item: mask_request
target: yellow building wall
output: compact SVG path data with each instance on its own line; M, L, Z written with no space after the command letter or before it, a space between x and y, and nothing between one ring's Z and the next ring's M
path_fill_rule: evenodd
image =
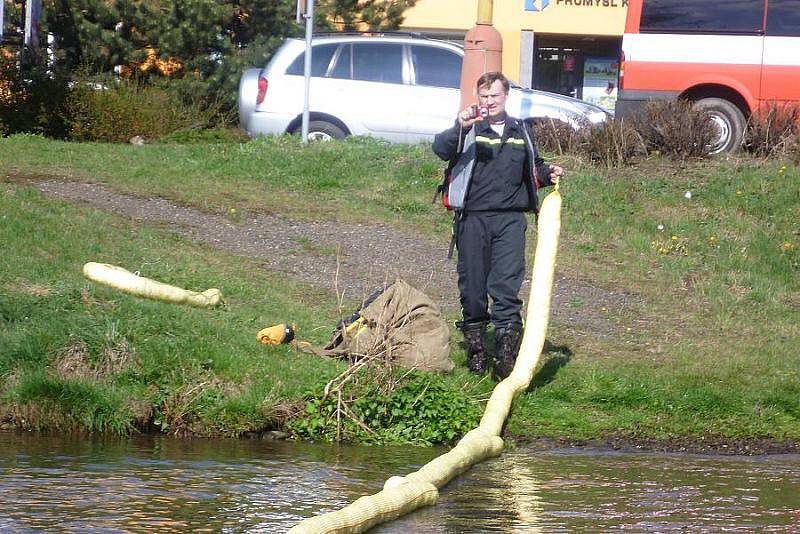
M402 28L462 31L466 32L475 25L477 14L478 0L418 0L414 7L405 12L405 19Z
M503 71L512 78L516 79L521 61L521 31L570 35L618 36L623 35L628 0L550 0L542 9L543 0L536 0L532 3L541 11L525 11L526 0L493 0L493 21L503 40ZM418 0L417 4L406 12L402 28L417 30L467 31L474 26L477 16L478 0Z

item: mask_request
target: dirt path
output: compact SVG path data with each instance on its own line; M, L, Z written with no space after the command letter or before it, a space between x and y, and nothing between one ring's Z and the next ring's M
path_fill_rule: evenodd
M101 185L51 179L26 182L48 195L118 213L136 220L165 227L193 241L218 248L230 253L258 260L267 269L285 273L305 282L344 293L344 298L359 299L367 295L386 280L399 276L431 296L442 308L445 314L455 316L458 312L458 294L456 282L455 260L446 259L447 238L435 241L397 230L385 225L350 225L327 221L311 222L264 214L250 215L242 221L174 204L162 198L144 198L118 193ZM629 294L601 289L581 280L558 278L555 283L552 307L553 321L568 323L575 334L607 337L616 335L621 328L602 314L601 309L616 309L638 303L638 298ZM530 279L526 277L521 294L527 295Z

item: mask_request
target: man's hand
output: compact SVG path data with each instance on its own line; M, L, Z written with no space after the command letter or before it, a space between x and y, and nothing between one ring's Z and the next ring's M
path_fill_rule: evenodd
M469 106L458 114L458 119L460 124L462 128L467 128L480 121L484 120L482 116L478 112L477 116L473 116L474 108L473 106Z
M555 179L561 180L564 176L564 169L560 166L549 164L550 177L551 181L555 181Z

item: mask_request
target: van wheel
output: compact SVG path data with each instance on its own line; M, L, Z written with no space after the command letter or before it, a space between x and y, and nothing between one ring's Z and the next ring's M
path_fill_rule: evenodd
M317 120L309 122L309 126L308 141L329 141L332 139L342 139L347 135L341 128L336 125L326 121ZM293 133L302 134L302 126L298 126Z
M743 113L738 107L729 101L721 98L703 98L694 103L696 107L708 113L717 130L718 134L709 146L709 154L728 153L734 152L740 149L743 143L746 121Z

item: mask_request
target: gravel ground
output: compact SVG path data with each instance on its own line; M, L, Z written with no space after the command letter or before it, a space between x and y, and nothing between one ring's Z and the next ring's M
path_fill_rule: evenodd
M48 195L125 215L132 219L165 227L195 242L212 246L233 254L255 259L268 269L285 273L305 282L330 289L336 289L347 298L363 298L386 280L399 276L432 297L447 316L458 313L458 295L454 259L447 260L447 237L436 241L379 224L371 225L351 225L328 221L312 222L265 214L249 215L242 221L175 204L162 198L142 198L118 193L97 184L48 179L28 182ZM621 327L604 316L603 309L618 309L638 304L641 300L633 295L598 288L585 281L561 277L556 279L552 305L552 317L555 322L568 323L574 334L607 337L616 335ZM531 279L526 278L521 294L527 295Z

